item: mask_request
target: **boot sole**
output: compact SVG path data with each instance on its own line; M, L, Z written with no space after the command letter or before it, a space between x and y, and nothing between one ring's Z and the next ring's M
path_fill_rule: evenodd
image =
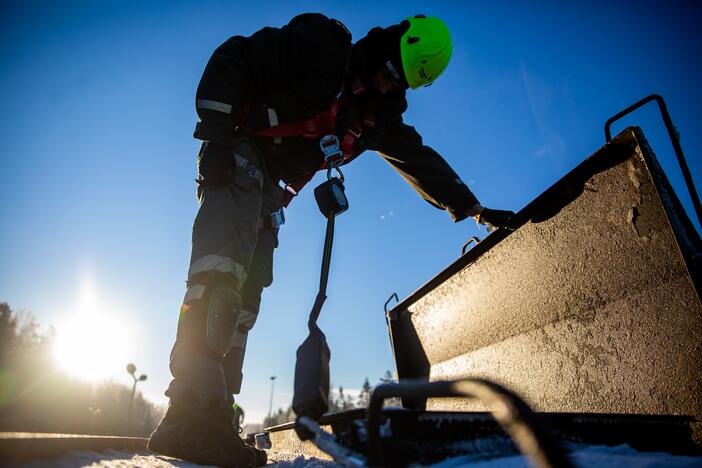
M174 447L169 444L162 444L157 441L148 440L147 449L158 454L159 454L202 465L215 465L220 467L241 468L252 468L258 466L262 466L257 463L259 461L257 455L252 448L247 447L249 455L250 461L244 465L235 463L229 457L212 455L205 457L201 457L194 455L192 451L186 451L179 447Z

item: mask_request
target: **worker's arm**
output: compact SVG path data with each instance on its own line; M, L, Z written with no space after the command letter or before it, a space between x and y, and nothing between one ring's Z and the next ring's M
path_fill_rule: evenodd
M217 48L209 59L199 83L196 95L196 107L200 120L213 126L211 131L216 132L227 133L237 126L244 107L254 92L254 77L252 73L251 58L249 39L241 36L233 36Z
M296 16L290 23L282 28L264 28L249 37L233 36L215 50L207 64L197 90L196 103L198 115L212 132L225 134L240 124L239 119L247 116L246 124L256 126L263 108L262 103L279 107L280 118L293 120L311 116L327 109L340 89L351 44L351 35L342 24L321 14L308 13ZM290 109L296 109L293 116Z
M383 136L379 150L380 154L426 201L438 208L446 210L456 222L470 216L478 216L482 208L477 198L449 165L437 152L430 147L423 144L422 138L414 128L399 120L388 126Z

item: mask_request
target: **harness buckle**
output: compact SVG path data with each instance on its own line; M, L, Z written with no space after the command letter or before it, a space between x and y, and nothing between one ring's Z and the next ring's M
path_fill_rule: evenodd
M259 229L276 229L280 227L285 224L285 220L284 209L280 208L278 211L273 212L269 215L261 216L259 224Z
M320 148L324 156L326 163L330 166L336 166L343 162L343 153L341 149L339 140L337 136L329 133L320 139Z
M285 220L284 209L282 208L270 214L271 227L274 228L278 228L283 225L285 224Z
M256 179L256 177L259 171L258 170L254 165L248 165L248 166L244 168L244 172L250 177Z

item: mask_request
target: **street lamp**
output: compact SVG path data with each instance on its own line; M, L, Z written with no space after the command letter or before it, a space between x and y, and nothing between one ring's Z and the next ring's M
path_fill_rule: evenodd
M272 376L270 377L271 383L271 389L269 407L268 418L270 422L270 420L272 412L272 408L274 391L274 384L276 377L277 376Z
M135 374L136 370L136 366L132 363L129 363L126 368L127 372L132 376L133 380L133 385L132 389L126 417L126 430L129 431L129 426L131 410L135 394L136 386L138 382L147 380L147 374L142 374L137 378Z

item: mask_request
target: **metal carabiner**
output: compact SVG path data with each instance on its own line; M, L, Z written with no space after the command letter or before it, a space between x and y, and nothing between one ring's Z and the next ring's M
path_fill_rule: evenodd
M330 180L333 178L332 173L334 169L337 173L341 182L343 183L345 179L344 175L339 165L334 164L330 164L327 168L327 179Z

